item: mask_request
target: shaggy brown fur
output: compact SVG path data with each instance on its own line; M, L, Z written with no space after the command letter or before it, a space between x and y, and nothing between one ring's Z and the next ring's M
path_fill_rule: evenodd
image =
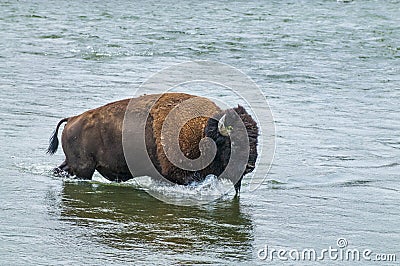
M123 181L133 178L125 160L122 144L122 129L125 113L129 104L130 112L147 112L149 106L153 105L147 120L145 132L147 152L153 164L162 176L177 184L188 184L193 181L203 180L209 174L220 175L224 170L229 160L231 144L229 137L222 136L218 131L218 120L226 113L228 118L232 112L236 112L244 123L248 132L250 148L250 155L247 165L243 165L244 174L252 171L257 157L257 143L258 129L256 123L240 105L236 108L223 111L208 99L182 93L169 93L161 95L147 95L132 99L127 99L111 103L96 109L90 110L80 115L64 119L60 121L51 139L48 153L53 154L57 151L58 144L57 133L61 124L67 122L62 135L62 145L66 158L65 162L55 169L55 172L65 171L80 178L91 179L95 170L108 179L114 181ZM191 160L200 157L199 141L206 136L211 138L217 143L217 155L212 163L203 170L195 171L184 170L177 167L169 161L165 154L161 135L162 127L167 116L176 106L187 100L195 98L201 101L201 108L210 118L202 116L189 120L182 128L179 135L179 145L184 155ZM235 184L236 191L240 190L240 184L242 176ZM172 117L173 121L178 121L180 117ZM167 134L164 139L173 138ZM185 113L177 113L184 117Z
M175 167L168 159L165 154L164 149L169 147L163 147L161 137L161 133L162 127L167 116L173 108L182 102L191 98L197 97L202 103L202 107L207 110L210 117L221 110L212 102L208 99L187 94L181 94L169 93L162 95L150 112L150 114L153 120L153 135L156 143L157 151L156 151L158 162L160 165L162 175L172 182L180 184L187 184L195 180L190 178L190 172ZM208 120L208 117L200 116L198 118L192 119L182 127L179 136L179 144L182 152L187 158L192 159L198 158L200 154L199 145L200 140L204 137L204 129ZM172 139L174 136L168 134L167 131L167 135L163 137L168 140ZM180 116L185 117L186 114L180 112ZM177 116L176 121L180 120Z

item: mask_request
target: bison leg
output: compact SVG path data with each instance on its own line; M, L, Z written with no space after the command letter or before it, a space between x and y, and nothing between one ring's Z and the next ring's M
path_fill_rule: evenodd
M61 165L56 168L53 169L53 173L55 176L62 177L69 176L70 174L69 169L70 171L70 168L65 160Z
M62 169L67 166L67 163L65 159L64 162L59 166L57 167L60 169Z
M84 179L91 180L95 170L94 168L83 168L85 169L80 169L74 172L77 178L82 179Z
M70 163L69 166L69 172L76 176L76 177L80 179L84 179L91 180L95 170L95 162L91 160L86 160L85 163L79 162L81 163L75 164Z
M113 171L108 169L104 167L98 166L96 169L102 176L108 180L116 182L123 182L133 178L132 174L130 172L126 172L122 171L118 173L113 172Z

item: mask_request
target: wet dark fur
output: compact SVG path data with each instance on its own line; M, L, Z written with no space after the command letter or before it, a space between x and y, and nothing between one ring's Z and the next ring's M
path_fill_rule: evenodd
M215 175L220 175L225 169L228 163L231 156L231 141L229 137L226 137L220 134L218 128L218 122L221 117L227 113L226 124L230 124L229 119L233 117L232 112L236 112L244 124L246 128L249 139L250 151L248 161L246 167L245 165L244 173L236 183L235 186L236 192L240 191L241 183L242 179L244 175L253 171L255 167L256 160L258 155L257 150L257 140L259 133L258 129L257 124L242 106L238 105L238 107L224 111L216 115L213 119L209 119L209 120L205 129L205 136L212 138L215 142L217 146L217 153L216 157L214 161L210 166L211 169L206 169L209 171L215 173L219 173Z

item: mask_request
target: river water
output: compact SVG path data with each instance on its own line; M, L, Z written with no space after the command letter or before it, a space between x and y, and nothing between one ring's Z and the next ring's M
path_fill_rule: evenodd
M265 246L270 249L294 250L315 249L318 253L330 247L342 250L351 249L372 250L370 265L397 265L393 262L378 262L375 255L395 254L400 261L400 115L400 1L352 1L347 3L334 1L136 1L56 1L4 1L0 3L0 146L0 260L0 265L122 265L138 263L142 265L223 264L261 265L282 263L276 253L263 260ZM109 184L97 176L97 181L81 182L53 177L50 170L64 160L62 150L52 157L45 154L50 134L59 120L115 100L131 97L138 85L160 69L189 60L211 60L235 66L256 81L266 96L274 115L276 126L276 150L274 162L265 182L254 192L244 190L238 201L229 195L214 203L202 206L176 206L159 201L134 184ZM327 256L319 262L329 265L342 264L342 259ZM287 264L310 264L300 258L296 261L286 252ZM209 97L218 97L217 91L205 91ZM340 249L337 242L339 238L348 245ZM259 165L256 175L268 171Z

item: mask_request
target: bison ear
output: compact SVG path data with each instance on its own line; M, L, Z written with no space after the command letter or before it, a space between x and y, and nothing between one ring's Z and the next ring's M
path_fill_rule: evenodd
M232 132L232 127L230 126L226 126L225 124L226 114L224 114L220 119L218 122L218 130L221 135L226 137L230 136L231 130Z

